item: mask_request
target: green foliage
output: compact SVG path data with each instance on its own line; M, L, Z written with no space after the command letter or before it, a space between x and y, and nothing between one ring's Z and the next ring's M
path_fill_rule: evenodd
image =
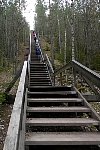
M97 70L100 71L100 53L97 53L94 57L94 59L92 61L92 68L93 70Z
M99 30L100 26L98 3L97 0L87 0L87 2L78 0L74 0L74 4L72 6L74 7L69 7L72 5L68 2L70 1L57 0L53 0L53 4L50 0L49 3L49 8L47 4L48 11L48 15L46 14L47 10L45 6L45 4L46 0L37 0L36 11L35 25L35 29L40 33L38 34L44 38L48 38L48 43L50 43L50 50L52 54L52 58L50 59L58 59L61 63L68 62L71 60L72 52L71 54L72 44L72 26L73 24L74 32L73 37L74 37L75 57L76 60L90 68L94 70L100 70L100 42ZM48 46L44 48L47 52Z
M0 93L0 104L4 103L6 100L6 94L4 93Z
M63 63L64 57L63 52L61 55L59 52L55 52L55 59L59 60L62 64Z
M4 0L1 4L0 7L0 55L0 64L1 68L0 70L2 70L2 68L9 67L12 62L13 66L13 74L16 70L17 62L20 52L21 48L21 44L24 43L25 45L27 38L28 40L29 34L29 28L28 24L22 14L22 8L24 8L25 0L20 0L22 1L16 0L11 0L8 2Z

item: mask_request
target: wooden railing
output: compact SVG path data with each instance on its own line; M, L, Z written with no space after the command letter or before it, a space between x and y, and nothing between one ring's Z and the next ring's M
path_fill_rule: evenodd
M51 63L49 58L47 54L45 55L47 62L47 63L49 67L50 72L54 74L54 70Z
M84 93L84 96L89 102L94 101L99 101L100 103L100 75L92 70L88 68L80 63L74 60L72 60L72 61L65 65L59 69L55 71L53 75L54 75L54 79L56 75L60 74L64 71L70 68L72 68L73 72L74 79L73 81L75 87L76 85L76 76L77 74L82 78L85 80L92 90L96 95L85 95Z
M25 86L26 84L27 67L27 61L25 61L23 67L21 75L19 84L15 100L13 108L11 117L8 129L7 135L5 141L3 150L18 150L22 149L24 150L24 144L23 140L24 142L25 131L24 131L25 129L24 124L25 126L25 121L24 123L25 118L24 113L25 115L24 110L27 107L24 107L24 106L26 102L25 94L26 90Z
M75 72L77 73L78 71L79 74L87 79L99 88L100 88L100 75L97 73L88 68L80 63L74 60L72 62L72 67L73 67Z
M51 80L52 80L52 84L55 85L55 81L54 70L51 63L49 58L47 54L45 56L45 60L49 71Z

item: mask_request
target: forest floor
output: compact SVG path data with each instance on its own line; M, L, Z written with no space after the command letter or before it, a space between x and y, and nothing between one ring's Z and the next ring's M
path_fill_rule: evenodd
M13 73L13 65L10 65L9 69L7 68L3 68L2 71L0 69L0 150L3 150L4 143L7 132L10 119L13 107L13 104L6 103L8 102L5 101L2 105L1 103L2 95L5 91L9 84L12 80L14 76ZM25 59L25 55L27 52L26 50L28 43L26 45L22 44L20 48L20 54L18 58L18 61L17 68L15 69L19 70L21 65ZM15 97L17 91L19 80L20 79L18 79L9 93L9 95L11 95L10 99L8 100L12 101L11 103L15 100L12 99Z
M13 104L9 104L5 102L2 104L0 104L0 150L3 150L3 147L7 131L10 119L13 106ZM7 70L0 72L0 93L3 93L7 87L9 83L12 79L13 75L12 77L12 74L10 70L5 71ZM19 81L17 81L14 86L10 92L10 94L15 95L17 90L18 82Z

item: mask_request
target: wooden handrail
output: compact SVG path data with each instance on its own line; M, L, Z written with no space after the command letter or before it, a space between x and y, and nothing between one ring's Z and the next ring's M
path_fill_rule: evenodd
M50 68L52 74L53 73L54 75L54 70L51 63L49 58L47 54L45 55L46 57L46 59Z
M100 75L97 73L88 68L80 63L74 60L72 62L72 66L75 70L77 72L86 78L99 88L100 88Z
M27 70L27 61L25 61L23 67L21 75L19 84L15 100L12 113L11 116L11 117L8 129L7 135L5 141L3 150L18 150L19 144L20 134L22 119L22 110L24 98L25 90L25 85Z

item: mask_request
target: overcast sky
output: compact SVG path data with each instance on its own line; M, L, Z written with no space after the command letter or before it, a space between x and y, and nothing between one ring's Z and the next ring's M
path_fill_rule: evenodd
M33 30L34 22L35 8L36 0L26 0L26 9L23 13L23 14L26 18L27 22L29 22L31 30L32 28Z
M30 26L30 29L33 29L34 27L34 22L35 10L36 0L26 0L26 9L23 13L23 14L26 18L27 22L29 22ZM46 3L50 2L48 1L50 0L45 0ZM69 2L72 0L66 0L69 1ZM52 1L53 0L51 0L51 1ZM65 1L65 0L64 0L64 1Z

